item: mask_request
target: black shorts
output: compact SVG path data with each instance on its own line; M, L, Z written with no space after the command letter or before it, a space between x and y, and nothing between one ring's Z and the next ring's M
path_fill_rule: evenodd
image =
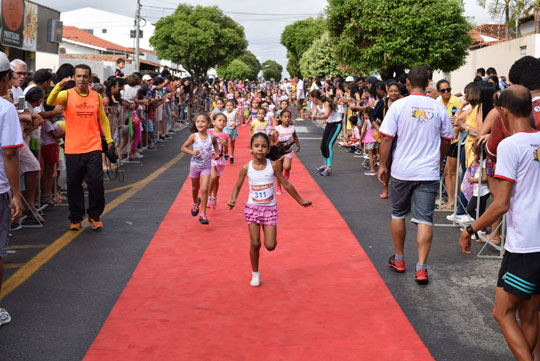
M506 251L502 261L497 283L497 287L502 287L506 292L524 299L529 299L534 294L540 294L540 252L534 253L513 253Z
M459 143L455 142L451 144L447 155L448 157L457 158L458 148L458 144Z

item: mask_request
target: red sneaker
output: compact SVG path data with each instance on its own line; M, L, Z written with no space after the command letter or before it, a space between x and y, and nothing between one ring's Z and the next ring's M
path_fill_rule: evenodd
M397 272L405 272L406 270L405 263L404 259L400 260L396 260L395 257L395 255L392 255L389 259L387 265L392 268Z
M415 281L420 285L424 285L428 283L429 281L428 277L427 270L421 269L417 271L416 272Z

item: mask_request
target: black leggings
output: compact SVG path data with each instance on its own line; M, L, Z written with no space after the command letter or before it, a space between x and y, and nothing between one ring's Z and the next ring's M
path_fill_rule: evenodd
M324 162L328 167L332 167L333 161L333 151L332 149L342 127L341 122L335 122L333 123L327 123L324 132L321 142L321 149Z
M473 196L469 202L467 206L467 212L472 218L476 219L477 197L478 196ZM487 202L490 196L490 194L486 194L486 195L480 197L480 203L479 216L482 216L485 211Z

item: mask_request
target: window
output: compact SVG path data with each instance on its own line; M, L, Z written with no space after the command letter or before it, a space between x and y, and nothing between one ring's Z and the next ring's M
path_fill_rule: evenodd
M107 33L107 29L102 29L102 33Z
M525 57L527 54L527 46L521 46L520 49L520 55L521 57Z
M136 38L136 30L130 30L130 38ZM143 32L141 29L139 32L140 38L143 38Z
M93 35L94 35L94 30L92 29L81 29L84 31Z

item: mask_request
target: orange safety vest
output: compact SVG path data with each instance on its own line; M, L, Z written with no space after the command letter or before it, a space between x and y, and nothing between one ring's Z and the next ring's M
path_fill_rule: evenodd
M98 114L100 102L98 92L89 89L89 94L84 96L79 94L75 88L67 89L67 99L64 111L66 128L65 143L65 154L79 154L88 153L94 151L102 151L102 146L100 128L98 120Z

